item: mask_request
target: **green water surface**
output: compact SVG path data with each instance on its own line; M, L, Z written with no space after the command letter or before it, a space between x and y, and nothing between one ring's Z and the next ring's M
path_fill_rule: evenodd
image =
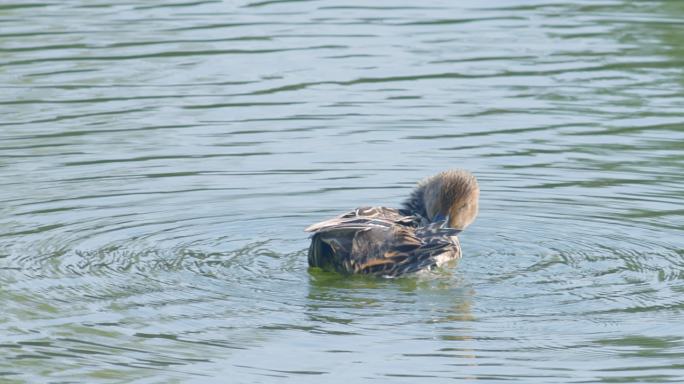
M7 0L0 3L0 382L5 383L495 383L684 382L684 0L313 1ZM346 278L307 270L305 226L359 205L399 205L420 178L451 167L466 167L478 176L482 188L480 217L461 237L465 256L458 265L428 274L397 279Z

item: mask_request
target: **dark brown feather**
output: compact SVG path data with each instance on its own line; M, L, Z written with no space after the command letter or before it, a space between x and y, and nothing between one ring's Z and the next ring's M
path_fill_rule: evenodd
M314 232L308 258L310 266L347 274L356 273L383 276L397 276L432 267L443 261L460 257L460 246L455 235L460 231L442 227L442 222L422 227L424 219L417 216L406 215L404 211L383 207L362 207L337 217L308 227L307 231Z

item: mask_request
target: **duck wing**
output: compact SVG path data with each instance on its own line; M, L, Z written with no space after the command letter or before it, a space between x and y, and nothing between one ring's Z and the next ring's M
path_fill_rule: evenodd
M335 229L345 228L350 229L362 229L375 226L382 227L388 227L397 224L411 226L418 226L421 220L416 216L406 215L402 214L398 209L383 207L361 207L331 219L314 224L305 229L306 232L320 232Z
M416 229L401 227L395 227L390 230L381 246L372 244L377 240L368 234L374 230L362 233L357 233L354 240L357 247L353 248L351 257L356 260L362 260L365 254L365 261L356 264L356 273L393 277L428 269L461 256L460 245L456 236L460 231L448 228L443 228L440 224ZM381 252L373 251L379 247Z
M355 273L382 276L396 276L421 270L439 264L440 260L460 257L460 248L454 235L460 231L442 227L442 223L437 223L424 227L418 227L420 219L414 216L403 215L399 210L382 207L363 207L323 222L315 224L305 230L314 232L309 252L309 265L343 273Z

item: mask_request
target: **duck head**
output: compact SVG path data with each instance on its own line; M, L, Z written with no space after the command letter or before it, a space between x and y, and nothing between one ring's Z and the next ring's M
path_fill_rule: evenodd
M432 222L446 220L449 227L456 229L463 230L474 221L478 213L479 187L475 176L464 170L456 169L442 172L426 179L421 182L405 205L425 217Z

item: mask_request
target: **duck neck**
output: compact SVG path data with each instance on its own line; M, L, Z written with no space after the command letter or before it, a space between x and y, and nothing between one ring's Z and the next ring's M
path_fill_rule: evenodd
M403 209L411 215L418 216L422 218L427 221L429 221L424 199L423 197L424 193L424 186L421 185L413 190L411 194L407 200L403 204Z

